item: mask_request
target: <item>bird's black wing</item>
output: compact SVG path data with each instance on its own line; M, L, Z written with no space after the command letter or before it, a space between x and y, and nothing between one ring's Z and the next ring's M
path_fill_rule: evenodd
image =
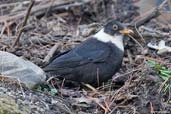
M72 50L65 54L60 56L55 59L47 66L46 66L44 70L47 71L49 71L66 68L72 68L85 64L91 63L95 63L104 62L106 60L110 53L110 47L104 43L97 40L93 38L94 39L89 39L78 46Z

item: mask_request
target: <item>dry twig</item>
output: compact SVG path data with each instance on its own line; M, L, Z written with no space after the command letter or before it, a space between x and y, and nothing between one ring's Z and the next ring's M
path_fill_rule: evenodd
M20 39L20 37L23 31L23 29L27 22L29 16L32 8L35 2L34 0L30 0L30 5L29 6L25 17L21 28L17 37L13 45L13 47L16 46Z
M89 3L93 0L86 0L79 2L75 2L75 0L64 0L66 1L59 0L55 0L53 4L51 2L46 4L37 5L34 7L32 9L31 15L38 16L45 14L49 8L50 7L51 7L51 11L56 11L54 12L61 10L59 11L63 10L66 11L66 10L71 8L72 7L76 7L81 6L85 4ZM13 15L9 14L2 16L0 16L0 23L3 23L5 21L17 20L23 18L26 14L25 10L24 12L23 10L22 12L20 12L16 14Z
M44 59L43 61L44 63L48 63L51 58L59 47L60 45L60 43L55 43L55 44L51 49L47 55Z
M164 32L150 28L143 26L142 25L139 29L141 30L139 31L146 31L142 33L142 35L147 37L150 36L151 37L152 36L161 38L162 37L170 37L171 35L170 33Z
M164 0L159 6L154 8L148 12L134 19L131 23L131 24L133 27L136 23L137 28L138 27L142 25L146 22L152 19L153 18L158 17L160 15L160 11L167 2L169 0Z

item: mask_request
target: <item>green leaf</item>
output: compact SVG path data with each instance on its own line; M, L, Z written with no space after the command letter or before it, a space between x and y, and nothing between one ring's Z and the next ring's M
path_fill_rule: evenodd
M162 76L169 77L170 77L170 74L169 74L165 72L161 72Z
M58 93L58 90L56 88L52 88L50 91L51 94L54 95Z
M168 88L169 90L170 84L165 84L165 86L163 90L165 93L167 90Z
M162 70L160 71L168 74L171 75L171 71L169 70Z
M148 62L147 60L147 65L151 67L154 67L157 63L154 61L149 60Z
M168 77L161 76L162 79L164 80L168 80Z
M38 91L42 91L42 87L41 86L37 86L35 89Z
M163 66L158 63L154 61L147 61L147 63L146 64L151 67L154 68L154 69L164 81L169 80L170 77L171 79L171 68L166 68L168 67ZM167 81L165 84L163 89L162 90L165 94L166 92L170 86L171 86L169 82Z

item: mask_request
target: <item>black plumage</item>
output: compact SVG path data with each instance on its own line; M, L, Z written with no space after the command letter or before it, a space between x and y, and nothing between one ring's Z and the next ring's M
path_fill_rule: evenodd
M94 37L90 38L68 52L55 58L51 63L44 68L44 71L51 74L51 75L60 79L61 78L65 78L66 80L70 80L79 82L83 82L88 83L94 85L100 84L112 78L113 75L118 71L121 66L123 58L124 52L124 51L119 48L112 42L105 42L98 40L98 39ZM118 31L124 29L120 24L121 23L117 24L115 23L117 22L113 21L110 23L108 23L108 26L106 25L107 32L104 33L114 36L116 34L122 34ZM114 28L110 28L110 27L114 27L111 25L119 26L116 31ZM105 27L104 30L105 32Z

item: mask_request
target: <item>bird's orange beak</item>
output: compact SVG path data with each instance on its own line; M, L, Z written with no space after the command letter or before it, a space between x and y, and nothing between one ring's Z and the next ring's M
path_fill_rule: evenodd
M124 35L126 35L134 33L131 29L122 29L124 30L120 30L119 32Z

